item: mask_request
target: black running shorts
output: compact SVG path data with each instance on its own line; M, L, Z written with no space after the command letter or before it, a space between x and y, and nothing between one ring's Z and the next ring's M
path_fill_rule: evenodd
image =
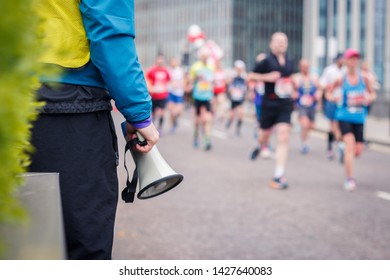
M196 115L199 116L200 114L201 107L205 107L205 109L209 112L211 112L211 105L210 101L196 100L195 98L194 103L194 104L196 111Z
M152 98L152 110L154 113L157 108L164 109L165 109L167 101L167 98L164 99L157 99L153 100Z
M282 106L263 106L262 111L262 115L260 123L262 129L269 129L273 126L279 123L285 123L290 124L291 122L292 105L284 105Z
M358 124L347 122L339 121L339 124L340 130L343 136L349 133L351 133L354 135L356 143L357 142L364 142L364 124Z

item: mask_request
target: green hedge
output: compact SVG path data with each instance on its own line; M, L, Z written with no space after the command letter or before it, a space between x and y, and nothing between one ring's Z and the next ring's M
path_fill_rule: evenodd
M18 186L23 183L23 179L20 175L25 172L29 162L29 153L33 150L29 143L31 123L37 115L37 109L40 105L34 100L34 92L39 85L38 77L42 71L38 58L42 50L37 36L39 28L40 19L33 11L35 0L1 0L0 5L1 16L0 21L0 136L0 223L14 223L22 220L26 215L15 195Z

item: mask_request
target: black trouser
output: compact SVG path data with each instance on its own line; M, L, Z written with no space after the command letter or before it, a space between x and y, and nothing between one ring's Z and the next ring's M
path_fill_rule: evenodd
M115 218L118 196L117 163L117 141L110 111L97 111L99 112L72 114L42 114L34 124L32 131L32 144L36 149L32 157L32 163L29 169L30 172L58 172L60 176L60 184L62 204L68 259L111 259Z

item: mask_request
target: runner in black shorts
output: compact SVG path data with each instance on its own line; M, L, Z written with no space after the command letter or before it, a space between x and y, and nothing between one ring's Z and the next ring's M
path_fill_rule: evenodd
M286 53L288 45L288 39L285 33L277 32L272 35L270 43L271 53L263 60L255 66L248 78L258 81L263 81L265 84L265 91L263 99L261 124L262 132L259 138L259 146L252 153L251 158L255 159L261 149L261 145L267 143L271 133L271 128L275 126L277 130L276 165L274 177L270 184L271 187L278 189L286 189L288 185L284 174L288 151L288 143L291 127L290 129L291 116L293 105L291 96L293 92L293 84L290 76L294 73L293 62L286 57Z
M356 189L356 184L354 174L355 159L362 154L364 146L364 126L367 116L367 107L377 98L371 82L368 77L359 71L359 65L360 53L354 49L347 49L344 54L346 69L346 73L332 84L327 90L326 96L328 100L337 104L335 118L339 123L339 127L342 133L343 147L341 151L340 161L344 164L346 175L346 179L344 183L344 189L348 191L352 191ZM332 94L335 88L340 88L341 96L335 96Z

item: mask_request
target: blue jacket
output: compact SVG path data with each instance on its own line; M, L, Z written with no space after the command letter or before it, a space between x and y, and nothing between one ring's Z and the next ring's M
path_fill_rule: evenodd
M90 44L90 61L85 66L75 69L65 69L61 76L54 80L46 78L42 81L54 81L69 84L97 87L108 90L110 96L115 100L115 104L118 109L123 115L127 121L137 126L137 128L144 127L151 123L151 99L149 95L143 73L138 58L134 41L135 37L134 18L134 1L112 0L99 1L93 0L82 0L79 6L86 34Z

